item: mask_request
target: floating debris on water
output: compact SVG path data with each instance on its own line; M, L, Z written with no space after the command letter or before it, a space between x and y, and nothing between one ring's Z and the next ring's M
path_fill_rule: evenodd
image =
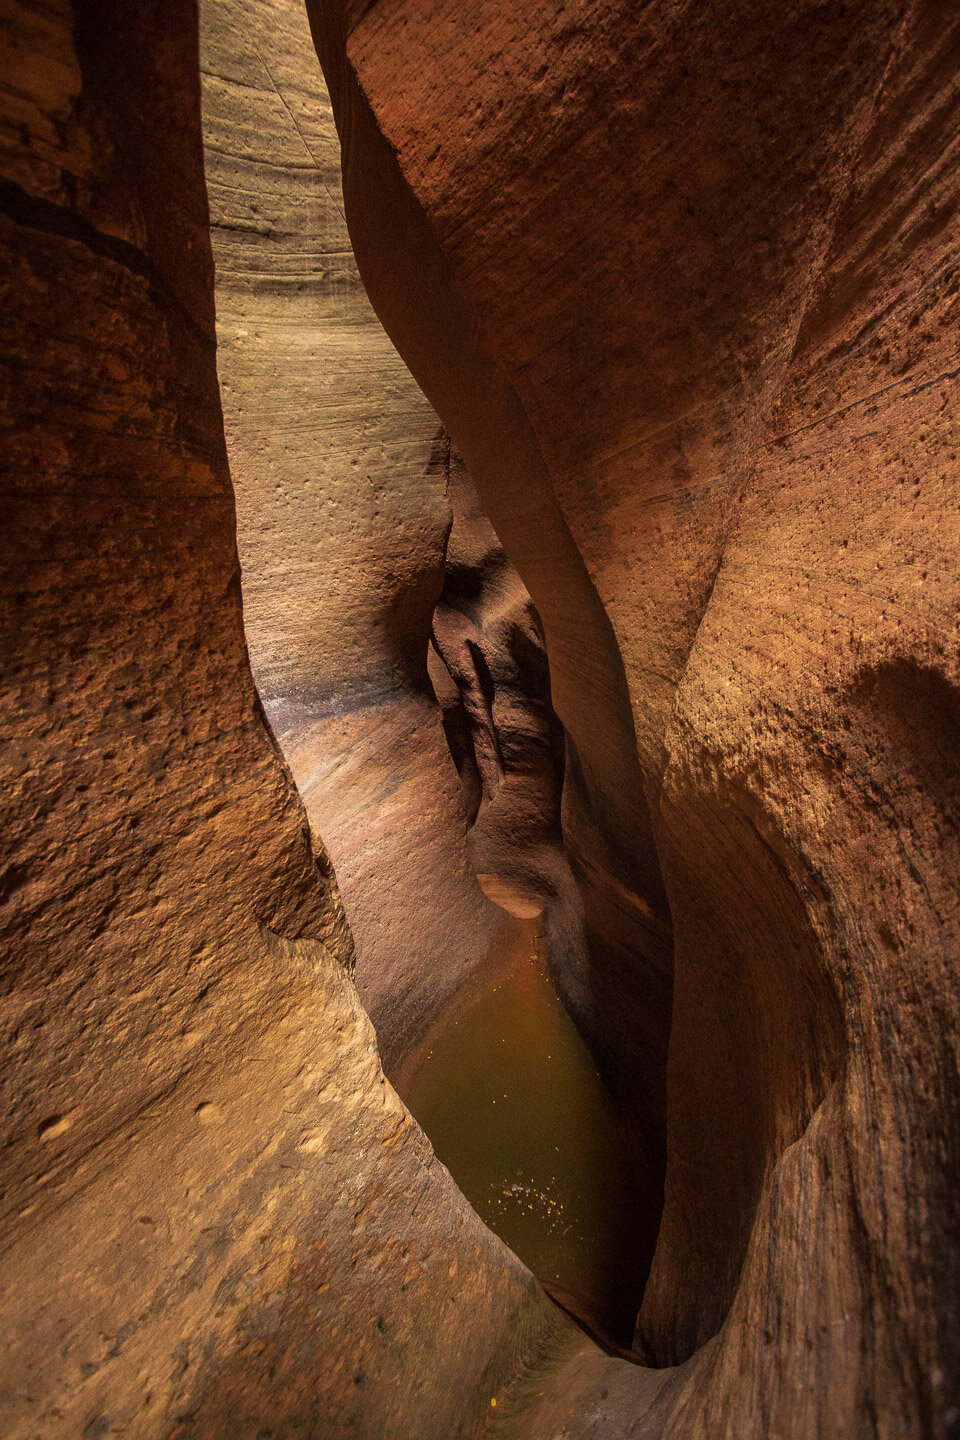
M498 981L431 1039L429 1049L403 1090L404 1097L461 1189L489 1225L539 1277L584 1297L599 1297L621 1283L623 1252L631 1244L627 1182L620 1163L622 1145L596 1065L548 979L544 960L515 938L536 923L517 921L507 976L498 956Z

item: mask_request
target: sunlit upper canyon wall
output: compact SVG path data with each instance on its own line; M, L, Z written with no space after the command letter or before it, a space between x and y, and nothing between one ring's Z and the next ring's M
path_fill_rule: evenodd
M876 5L378 0L353 3L231 0L9 0L2 17L3 468L3 1104L2 1433L18 1440L516 1436L576 1440L950 1440L960 1431L958 945L960 758L958 615L959 18L938 0L880 0ZM468 1205L388 1080L472 982L509 912L540 926L554 981L608 1088L638 1188L636 1236L623 1261L649 1271L632 1330L613 1355L574 1325Z
M5 1437L336 1435L444 1435L478 1427L492 1400L537 1357L565 1343L566 1324L523 1267L468 1207L382 1074L373 1031L348 975L355 959L333 877L255 696L244 636L234 510L217 382L212 248L203 167L197 15L193 5L22 5L5 11L3 239L4 304L3 744L4 1105L1 1430Z
M388 1065L401 1059L429 1016L482 959L496 930L498 910L485 900L467 860L461 791L426 670L433 610L440 594L451 513L446 491L450 441L369 307L352 254L342 207L337 133L302 5L206 0L201 9L206 168L214 246L220 370L229 460L236 497L245 626L255 680L272 729L291 767L311 823L335 865L358 956L357 983Z

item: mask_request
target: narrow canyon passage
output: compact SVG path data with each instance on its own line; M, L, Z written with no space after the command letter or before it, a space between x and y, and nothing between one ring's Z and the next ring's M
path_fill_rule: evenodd
M0 704L0 1434L15 1440L954 1440L960 1433L960 135L960 14L940 0L695 0L9 0L0 16Z
M225 0L210 0L200 8L206 176L216 268L218 359L228 451L236 499L245 629L253 673L268 720L304 801L312 832L332 858L358 954L357 983L388 1069L400 1060L433 1008L464 981L486 953L498 919L469 870L457 776L449 756L426 668L432 613L442 585L450 512L446 492L446 456L440 424L370 309L356 270L342 212L338 140L303 13L296 3L238 9Z
M215 255L219 369L237 517L245 627L252 668L266 715L303 800L312 831L330 855L355 945L355 983L374 1024L384 1068L475 1209L564 1304L597 1332L628 1351L658 1221L662 1178L643 1147L645 1107L619 1093L616 1046L592 1058L554 987L589 964L580 898L565 855L560 818L566 736L554 712L542 623L478 500L468 472L368 306L345 232L336 133L304 16L294 3L249 15L242 31L229 23L233 0L207 0L201 11L206 171ZM517 1172L540 1174L548 1156L559 1157L543 1180L563 1207L565 1240L528 1196L524 1212L545 1222L537 1239L514 1225ZM525 933L514 916L542 916L538 971L514 951Z

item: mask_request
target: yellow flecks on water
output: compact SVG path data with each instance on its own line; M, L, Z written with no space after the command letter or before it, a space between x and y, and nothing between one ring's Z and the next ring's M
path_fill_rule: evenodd
M592 1293L608 1283L611 1216L619 1191L619 1171L609 1180L618 1145L602 1093L596 1092L596 1067L554 991L541 954L526 959L521 950L509 975L472 1002L429 1047L430 1065L416 1077L407 1101L460 1186L492 1227L538 1275L551 1276L574 1292ZM491 1094L497 1081L513 1083L514 1090ZM496 1122L485 1110L486 1103L502 1108Z

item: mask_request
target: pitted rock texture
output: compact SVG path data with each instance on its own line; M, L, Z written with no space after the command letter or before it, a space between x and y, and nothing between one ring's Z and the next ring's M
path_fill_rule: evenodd
M196 9L184 0L132 0L121 7L84 0L6 7L0 223L6 302L0 317L3 375L2 676L4 713L2 863L3 1084L0 1432L11 1440L65 1440L113 1434L155 1440L265 1434L473 1436L514 1379L568 1333L529 1275L470 1211L382 1075L372 1030L347 974L352 955L329 862L313 852L304 810L261 717L245 651L234 522L215 367L213 272L203 171Z
M496 3L479 17L448 0L381 0L349 6L350 51L390 145L354 87L340 10L316 0L312 15L345 142L345 196L366 287L446 425L543 620L555 707L568 733L563 829L595 947L564 979L572 1006L658 1124L672 990L664 1221L636 1337L653 1370L604 1356L561 1327L525 1273L469 1212L385 1083L349 977L350 947L328 862L316 863L303 810L260 716L244 648L232 507L215 376L212 273L202 172L195 11L188 3L10 5L2 106L5 407L2 639L5 713L3 864L4 1085L3 1432L19 1440L125 1433L155 1440L260 1432L573 1437L953 1440L958 1417L958 1175L957 356L957 19L934 0L885 0L870 10L795 4Z
M466 817L427 675L427 650L451 517L446 495L448 442L439 422L370 308L357 273L342 212L338 139L300 0L203 0L201 46L206 163L216 270L217 330L228 453L236 494L245 626L255 680L272 727L305 802L312 830L332 856L357 949L357 984L391 1074L452 993L481 965L500 923L499 912L479 890L465 847Z
M678 1370L656 1378L606 1361L591 1401L545 1418L537 1435L949 1436L960 1412L957 1306L960 1237L952 1194L960 1149L956 783L957 726L958 226L956 98L960 21L936 0L890 0L869 11L812 4L492 3L471 16L449 0L310 1L311 16L345 139L345 198L362 275L384 322L441 416L544 623L556 709L572 739L564 822L590 925L606 942L567 991L654 1105L668 1032L665 1213L636 1335L640 1354Z

